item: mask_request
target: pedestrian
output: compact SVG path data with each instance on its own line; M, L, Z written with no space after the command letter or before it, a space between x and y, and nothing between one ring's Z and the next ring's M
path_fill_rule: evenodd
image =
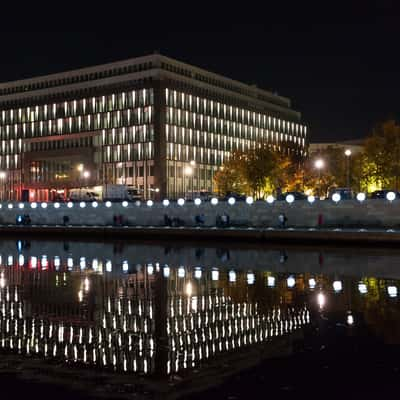
M285 214L284 213L280 213L282 214L279 214L278 218L279 222L279 226L282 228L285 228L286 226L287 218Z
M65 215L63 217L63 225L66 226L69 222L69 217Z
M318 216L318 227L321 228L323 223L323 216L324 215L320 214Z

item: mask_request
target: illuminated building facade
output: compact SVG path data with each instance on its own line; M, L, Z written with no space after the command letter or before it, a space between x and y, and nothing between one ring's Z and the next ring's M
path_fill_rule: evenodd
M95 186L110 184L123 184L140 189L144 198L176 198L190 191L213 191L213 175L235 150L245 151L263 143L268 143L276 150L301 158L307 155L307 129L301 122L300 114L292 109L289 99L171 59L157 54L139 58L35 78L0 84L0 199L53 200L57 193L64 196L72 188Z

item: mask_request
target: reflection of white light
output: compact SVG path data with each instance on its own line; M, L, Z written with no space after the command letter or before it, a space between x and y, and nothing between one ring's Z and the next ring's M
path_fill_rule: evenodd
M68 268L73 268L73 258L69 257L68 259L67 257L67 264Z
M163 275L166 279L167 278L170 276L170 268L168 266L164 266L163 271Z
M146 204L147 204L148 207L152 207L154 203L153 202L152 200L148 200Z
M387 200L391 202L396 198L396 194L394 192L390 191L391 192L388 192L386 196Z
M108 208L110 208L112 205L113 204L109 201L106 201L105 206Z
M286 196L286 200L289 204L293 203L295 199L293 195L291 194L290 194Z
M218 199L214 197L214 198L211 199L211 204L213 205L217 205L218 203Z
M230 270L232 271L229 271L229 282L236 282L236 272L234 270Z
M106 265L106 271L108 272L112 272L112 262L109 260L107 260Z
M81 202L80 203L80 208L85 208L86 207L86 203L83 201Z
M366 197L365 193L359 192L361 193L358 193L356 197L359 202L363 202L366 198Z
M11 255L8 256L8 260L7 264L10 266L14 265L13 264L13 256Z
M31 204L31 208L34 209L38 208L37 207L37 203L36 202L32 202Z
M92 207L95 208L99 207L98 206L98 202L97 201L93 201L92 203Z
M217 269L213 269L211 273L211 277L213 281L217 281L219 278L219 271Z
M314 278L310 278L309 281L309 285L310 289L314 289L316 286L316 280Z
M185 274L185 270L183 266L180 266L178 269L178 277L180 278L184 278Z
M335 292L339 292L342 291L343 286L341 281L338 280L333 282L333 288Z
M58 209L59 207L60 209L60 203L56 202L54 204L54 208Z
M228 199L228 204L233 205L234 205L236 201L235 198L231 197Z
M196 268L194 272L194 275L196 279L201 279L202 275L202 272L201 268Z
M398 294L398 290L396 286L388 286L387 290L389 297L397 297Z
M23 203L19 203L18 207L21 209L25 208L24 207L24 204Z
M296 282L293 276L291 276L287 278L287 285L289 288L293 288L294 287Z
M47 208L47 203L43 202L42 201L41 206L44 210L45 209Z
M193 291L192 285L191 282L188 282L186 285L185 291L186 295L190 297L192 295Z
M86 277L85 276L84 283L84 289L86 292L89 291L90 287L90 282L88 278Z
M368 291L368 289L366 284L362 282L361 281L358 285L358 289L361 294L366 294Z
M98 267L98 261L97 259L93 259L92 262L92 267L94 271L97 271Z
M123 201L122 204L122 206L126 208L127 206L128 208L128 201Z
M19 266L23 266L24 264L24 260L25 262L24 257L24 255L20 254L18 258L18 262Z
M31 266L32 268L36 268L37 266L37 257L33 256L31 258Z
M274 287L275 285L275 280L276 280L274 276L268 276L267 281L267 286L270 287Z
M315 199L316 198L312 195L309 195L307 198L307 199L310 204L314 203Z
M201 205L201 199L200 198L196 198L194 201L194 204L198 206Z
M54 265L57 270L60 266L61 265L60 258L59 256L55 256L54 259Z
M267 203L272 204L274 201L275 200L273 196L272 195L268 195L266 199Z
M338 193L334 193L332 196L332 200L337 203L341 200L341 195Z
M0 278L0 287L1 289L5 288L6 285L6 281L4 277L4 273L1 273Z
M43 255L41 261L42 268L46 269L48 267L48 263L47 256L45 255Z
M148 275L153 275L154 271L154 268L152 264L149 264L147 267L147 271Z
M348 314L347 317L347 324L351 326L352 325L354 324L354 318L352 314Z
M122 264L122 270L125 272L127 272L129 268L129 265L127 260L124 260Z
M163 202L162 202L165 207L169 206L170 202L168 199L164 199Z
M326 300L325 295L323 293L319 293L317 297L317 302L318 304L321 309L325 306Z
M85 257L80 257L80 267L81 269L85 269L86 267L86 261Z
M249 206L250 205L254 203L254 201L253 197L249 196L247 197L246 198L246 202Z
M177 203L179 206L183 206L185 204L185 200L183 198L179 198L177 202Z
M68 208L73 208L73 203L72 202L68 202L67 205Z
M248 285L253 285L255 282L255 274L251 272L247 273L247 281Z
M84 291L80 290L78 292L78 298L79 302L82 302L83 300L83 292Z

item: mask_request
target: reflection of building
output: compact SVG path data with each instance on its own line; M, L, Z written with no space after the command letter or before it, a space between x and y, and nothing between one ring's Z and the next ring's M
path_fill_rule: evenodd
M70 188L114 183L134 186L142 189L146 198L157 192L161 196L175 197L189 190L212 190L213 174L234 150L246 150L261 142L270 143L276 149L301 157L306 155L306 127L300 123L300 114L291 109L290 99L235 81L156 54L125 61L35 78L0 84L0 171L7 172L2 181L3 198L19 198L28 193L31 200L46 200L65 193ZM190 176L184 173L191 161Z

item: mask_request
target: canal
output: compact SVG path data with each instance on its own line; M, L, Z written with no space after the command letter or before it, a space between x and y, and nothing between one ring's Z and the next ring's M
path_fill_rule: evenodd
M323 247L254 246L204 243L200 245L171 242L95 242L36 240L27 237L4 240L0 243L0 383L4 388L33 395L84 398L231 398L264 398L267 393L285 398L298 395L310 398L360 396L366 398L396 393L400 369L399 355L400 327L400 252L395 249L367 249Z

